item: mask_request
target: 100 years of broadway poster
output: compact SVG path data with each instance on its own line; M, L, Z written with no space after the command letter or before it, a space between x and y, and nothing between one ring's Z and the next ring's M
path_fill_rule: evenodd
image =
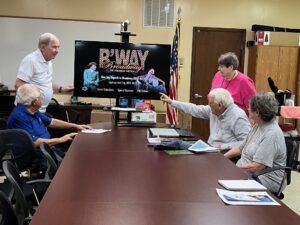
M74 96L97 97L113 98L122 97L128 97L150 99L159 99L159 92L168 94L170 75L170 45L135 44L129 43L97 42L91 41L75 41L75 55Z

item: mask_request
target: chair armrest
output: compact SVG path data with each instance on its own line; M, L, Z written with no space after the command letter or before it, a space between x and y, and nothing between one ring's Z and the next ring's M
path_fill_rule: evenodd
M280 167L267 168L257 172L252 175L252 178L255 179L259 176L263 175L264 174L279 170L290 170L293 168L289 167L280 166Z
M26 184L30 184L30 185L34 184L43 183L49 183L50 184L52 180L46 179L37 179L35 180L27 181Z

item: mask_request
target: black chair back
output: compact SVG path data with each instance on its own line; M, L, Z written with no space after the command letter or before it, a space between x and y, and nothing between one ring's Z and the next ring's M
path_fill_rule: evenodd
M16 201L15 210L16 214L20 216L24 216L23 221L28 214L29 216L29 209L30 209L23 192L23 184L18 172L14 165L9 161L5 161L2 163L2 167L6 177L11 184L13 188L14 192L14 197Z
M1 101L0 108L0 117L8 117L11 112L14 108L15 106L14 101L15 103L15 96L13 95L0 95L0 103Z
M286 143L287 155L286 166L292 168L293 168L294 164L295 161L294 161L297 149L297 145L296 141L287 140L285 141ZM287 178L287 184L288 186L291 182L291 170L286 170Z
M60 105L58 101L54 98L52 98L46 110L47 114L51 117L68 122L77 123L78 123L80 115L81 114L77 111L73 109L67 108L62 105Z
M0 118L0 130L3 130L7 128L7 122L5 118Z
M56 173L57 170L59 166L59 162L54 152L49 145L43 142L42 144L41 142L40 148L43 153L47 159L48 162L50 167L49 173L49 177L52 179Z
M0 130L0 138L1 142L0 149L0 157L2 153L10 152L13 156L14 160L17 166L20 171L30 168L34 159L36 155L36 151L32 140L30 135L24 130L20 129L9 129L5 130Z
M1 190L0 193L0 211L2 215L1 222L0 220L0 225L20 225L24 223L20 221L20 223L19 224L18 218L15 212L11 203L6 196ZM25 216L24 217L25 219Z
M7 152L8 152L6 147L5 146L3 141L1 137L1 131L0 133L0 159L2 159Z
M53 117L54 118L66 121L66 116L65 116L63 108L58 102L55 98L52 98L49 104L46 109L47 114L51 114L49 116Z

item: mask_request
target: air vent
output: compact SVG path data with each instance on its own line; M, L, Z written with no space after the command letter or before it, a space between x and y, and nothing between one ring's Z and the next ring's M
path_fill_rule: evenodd
M166 27L171 28L173 27L174 19L174 0L144 0L144 26L147 27Z

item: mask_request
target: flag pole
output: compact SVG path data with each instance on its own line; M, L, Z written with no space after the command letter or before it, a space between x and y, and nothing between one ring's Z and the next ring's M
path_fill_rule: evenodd
M169 96L172 100L176 100L178 96L178 84L179 80L178 67L178 50L180 38L180 16L181 8L179 8L177 14L178 17L176 23L175 35L174 33L172 48L170 60L171 65L170 66L170 77L169 92ZM172 125L178 125L178 111L169 104L167 104L167 119L166 117L167 123L168 123Z

